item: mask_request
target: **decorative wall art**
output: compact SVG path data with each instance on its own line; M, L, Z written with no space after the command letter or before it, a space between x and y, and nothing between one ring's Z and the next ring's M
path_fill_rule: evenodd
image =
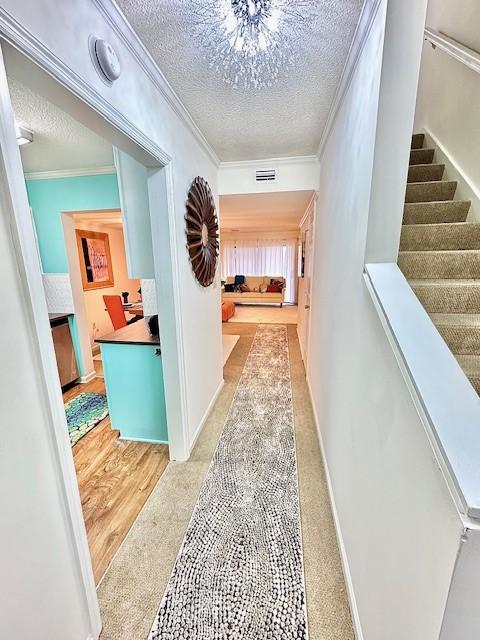
M186 204L187 210L185 215L186 225L187 247L193 271L199 283L204 287L210 286L214 279L217 265L219 250L218 227L218 220L212 193L208 183L201 177L196 177L190 188Z
M114 283L108 234L105 233L76 229L77 243L83 287L84 290L111 287Z

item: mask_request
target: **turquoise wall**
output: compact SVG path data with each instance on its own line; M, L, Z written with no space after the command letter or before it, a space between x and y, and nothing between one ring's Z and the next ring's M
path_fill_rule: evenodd
M68 273L68 265L61 216L61 212L103 209L120 209L120 200L116 174L99 175L49 179L45 180L30 180L26 182L29 201L32 208L39 244L39 248L44 273Z
M32 209L38 240L43 272L48 273L69 273L61 215L63 212L89 210L108 209L120 209L120 200L116 174L101 175L35 180L27 180L26 184L29 201ZM76 320L73 316L69 321L79 371L82 376L87 373L81 350Z

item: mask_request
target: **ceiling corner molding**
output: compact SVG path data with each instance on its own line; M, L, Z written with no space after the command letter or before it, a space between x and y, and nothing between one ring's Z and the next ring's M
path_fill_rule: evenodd
M104 166L93 168L62 170L42 171L25 173L24 176L26 180L42 180L62 178L69 178L100 175L109 175L116 174L116 168L112 165Z
M221 162L219 166L220 169L233 169L249 167L277 166L293 165L298 164L306 164L310 163L314 164L318 164L318 157L314 155L310 156L298 156L274 158L270 158L255 160L229 161Z
M175 92L157 64L117 4L112 0L91 0L130 52L137 62L160 92L169 105L188 128L217 167L220 165L220 159L180 99Z
M369 35L378 11L381 5L384 0L365 0L349 51L339 84L336 91L323 133L321 138L317 155L319 159L322 157L324 150L332 131L335 120L341 105L349 87L362 52Z

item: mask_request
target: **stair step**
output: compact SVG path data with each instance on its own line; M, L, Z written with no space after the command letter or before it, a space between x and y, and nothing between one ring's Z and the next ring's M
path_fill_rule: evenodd
M443 180L442 179L445 169L445 164L417 164L409 166L407 182L410 183L417 183Z
M423 148L421 149L411 149L410 154L410 165L423 164L428 164L433 162L435 152L435 148Z
M468 355L460 355L455 357L456 358L462 369L470 381L475 390L480 394L480 356Z
M430 280L418 279L409 281L410 285L421 303L428 313L437 313L444 314L449 313L472 314L480 314L480 280L452 280L448 279L444 280L434 279Z
M433 251L412 251L400 252L398 258L398 265L404 274L406 278L421 279L480 279L480 251L476 250L442 251Z
M450 349L455 355L480 355L480 315L474 314L431 314L430 317Z
M437 201L413 203L406 203L404 209L404 217L403 222L406 225L444 223L465 222L471 205L470 201L452 200L445 201Z
M448 251L465 250L480 250L480 223L471 223L461 222L459 223L450 223L403 225L402 227L400 245L400 251L417 251L421 250L428 251L435 250L439 251L444 250Z
M412 135L411 149L418 149L423 148L424 144L425 136L423 133L418 133Z
M457 181L428 181L426 182L408 183L406 191L405 202L410 203L453 200L457 186Z

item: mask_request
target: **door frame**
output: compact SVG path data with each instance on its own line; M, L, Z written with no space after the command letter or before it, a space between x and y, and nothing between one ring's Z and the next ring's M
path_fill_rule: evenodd
M46 90L65 92L65 105L75 105L75 118L81 109L91 111L88 117L97 119L95 123L105 127L105 138L120 147L150 168L149 193L160 182L163 186L164 203L168 232L164 236L169 244L171 264L171 289L166 297L159 290L159 267L155 265L155 272L158 300L171 300L171 308L161 312L172 316L171 348L168 363L171 373L170 389L166 388L171 456L178 460L187 459L189 454L183 335L178 329L182 324L179 269L176 241L173 170L170 156L132 123L97 91L30 36L20 25L11 23L4 13L0 14L0 160L4 168L0 180L12 232L12 240L19 267L34 345L41 368L50 436L57 463L55 470L61 491L66 528L71 540L77 567L77 578L80 590L84 595L84 602L80 603L89 621L91 638L98 638L102 625L81 503L68 433L49 322L34 228L28 200L20 154L15 135L14 120L4 61L4 42L16 49L42 78Z

